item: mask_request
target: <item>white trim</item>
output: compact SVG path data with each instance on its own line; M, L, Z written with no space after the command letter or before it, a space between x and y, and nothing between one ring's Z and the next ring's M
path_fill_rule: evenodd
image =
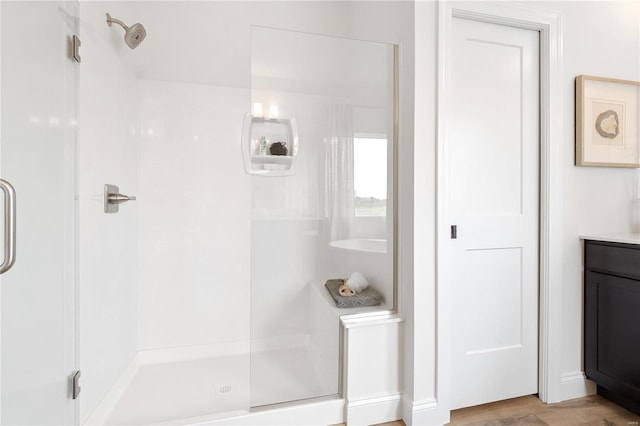
M396 314L384 314L382 315L372 315L367 317L353 316L344 316L340 317L342 326L346 329L365 327L373 327L381 325L385 325L404 322L405 319Z
M437 201L437 258L436 262L437 344L436 396L440 406L450 408L450 334L451 296L448 289L452 260L448 242L450 224L448 219L449 191L445 173L451 160L446 141L449 141L449 94L452 18L456 17L540 31L540 141L541 145L540 206L540 321L539 396L545 402L561 401L560 364L561 268L562 264L561 248L562 192L562 93L561 86L562 64L562 45L561 16L559 12L503 2L449 2L441 1L438 5L438 80Z
M403 414L402 418L406 425L439 425L448 424L450 421L449 410L445 411L441 410L436 399L430 399L419 401L410 401L406 399L403 399Z
M398 401L402 399L402 392L396 392L391 394L375 397L359 398L357 399L347 400L348 407L359 407L372 405L394 401ZM382 422L386 420L380 420Z
M351 401L347 401L345 408L345 419L349 425L368 425L394 421L402 418L402 393L395 393L379 397L360 399Z
M405 400L404 403L410 405L413 412L419 411L432 410L437 408L438 404L437 400L432 398L433 399L429 399L420 401L414 401L412 402Z
M389 136L387 134L381 133L374 133L358 132L354 132L353 137L354 139L358 138L359 139L379 139L387 141L389 140Z
M132 381L138 369L140 364L137 353L126 368L100 400L93 410L81 424L86 425L101 425L105 424L109 416L124 393Z
M576 372L572 373L563 374L560 381L561 383L561 400L568 400L582 397L595 394L596 392L596 384L586 378L585 372Z

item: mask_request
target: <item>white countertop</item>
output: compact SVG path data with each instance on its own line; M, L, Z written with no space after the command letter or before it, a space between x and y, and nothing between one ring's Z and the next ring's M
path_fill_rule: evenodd
M616 234L584 235L580 235L580 239L585 240L591 240L617 243L636 244L640 245L640 233L627 233L625 234Z

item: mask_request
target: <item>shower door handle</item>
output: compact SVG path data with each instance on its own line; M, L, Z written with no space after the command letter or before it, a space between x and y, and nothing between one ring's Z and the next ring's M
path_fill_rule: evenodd
M15 261L16 249L16 195L14 187L8 182L0 178L0 189L4 194L4 260L0 267L0 274L1 274L9 270L13 265Z

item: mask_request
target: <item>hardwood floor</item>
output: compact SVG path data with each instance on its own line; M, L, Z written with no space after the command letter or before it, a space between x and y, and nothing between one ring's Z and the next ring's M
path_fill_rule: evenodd
M587 397L570 400L555 404L545 404L534 396L529 396L453 411L451 415L451 425L492 425L514 425L529 424L533 425L566 426L583 425L594 426L598 425L607 426L639 426L640 417L609 401L597 395Z
M579 425L592 426L640 426L640 417L609 401L597 395L593 395L555 404L545 404L534 396L530 396L457 410L451 413L451 425L480 426L524 425L553 426L575 426ZM403 421L385 423L375 426L405 426Z

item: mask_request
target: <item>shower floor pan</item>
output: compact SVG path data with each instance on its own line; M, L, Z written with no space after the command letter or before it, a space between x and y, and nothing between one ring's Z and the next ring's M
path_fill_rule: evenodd
M153 364L141 364L106 420L105 425L186 425L249 414L248 406L258 406L330 395L336 393L322 379L322 373L315 368L312 352L305 346L280 350L274 350L255 353L250 359L249 354L214 357L184 361ZM250 361L253 372L250 378Z

